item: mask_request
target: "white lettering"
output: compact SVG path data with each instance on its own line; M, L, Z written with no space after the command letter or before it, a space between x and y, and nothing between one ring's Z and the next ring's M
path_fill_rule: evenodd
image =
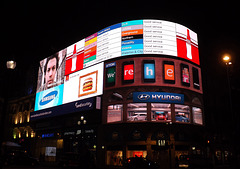
M173 70L171 69L167 69L167 73L166 71L167 75L167 76L172 77L173 75Z
M42 98L42 102L48 101L54 99L55 98L55 94L54 94L52 95L51 95L47 97Z
M76 109L77 108L86 107L84 106L92 107L92 103L91 102L81 103L79 105L77 101L75 104Z
M148 67L146 67L146 75L150 75L148 74L153 75L153 70Z

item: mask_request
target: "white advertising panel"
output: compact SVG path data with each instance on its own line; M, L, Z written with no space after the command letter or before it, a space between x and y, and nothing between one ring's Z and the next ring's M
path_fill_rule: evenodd
M168 55L177 56L177 51L176 34L175 23L170 22L166 21L156 20L143 20L143 26L144 32L143 30L144 36L144 54L163 54Z
M97 63L110 59L118 57L123 56L138 54L156 54L167 55L175 57L179 57L193 62L199 65L198 45L197 34L191 30L184 26L176 23L167 21L159 20L144 20L136 20L119 23L106 28L92 35L95 40L91 40L89 44L93 43L94 45L90 51L89 49L90 54L85 57L83 68L85 68ZM85 39L89 40L89 37Z
M95 96L100 95L103 93L103 63L101 63L85 69L84 69L66 76L64 81L63 104L71 102L78 100L80 100Z

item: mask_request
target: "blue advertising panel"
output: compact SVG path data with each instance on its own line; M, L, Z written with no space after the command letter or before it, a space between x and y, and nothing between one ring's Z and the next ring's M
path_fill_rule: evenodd
M161 92L133 92L133 102L152 102L165 103L169 103L184 104L184 95L182 94L171 93Z
M114 25L113 25L103 29L102 30L98 32L98 36L105 33L114 29L119 28L121 27L121 23L119 23Z
M131 20L133 21L122 22L122 27L130 26L135 25L142 25L143 24L143 20Z
M144 63L144 79L155 79L155 67L154 63Z
M47 108L55 106L61 105L63 100L63 88L64 84L61 84L63 85L56 86L46 90L36 93L35 107L34 111L36 111Z

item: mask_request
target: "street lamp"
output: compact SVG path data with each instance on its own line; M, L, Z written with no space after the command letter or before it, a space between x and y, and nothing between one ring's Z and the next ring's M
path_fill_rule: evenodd
M231 59L229 55L224 55L223 57L223 61L224 61L226 65L231 65L232 64Z
M6 62L6 65L8 69L15 69L16 65L16 61L12 60L10 60Z
M230 111L232 118L232 122L231 120L232 125L232 129L233 133L232 135L233 139L232 137L233 145L233 152L232 150L233 155L233 159L234 163L233 164L234 168L235 168L237 164L236 163L237 160L236 153L237 155L236 150L236 134L237 130L235 125L237 124L236 120L236 116L235 111L233 112L232 100L231 93L231 86L230 82L229 71L230 65L232 65L231 58L229 55L225 55L224 57L223 55L223 61L224 61L226 65L227 75L228 86L229 94L229 101Z
M229 73L229 66L232 65L231 58L229 55L224 55L223 57L223 61L224 61L226 65L227 77L228 86L229 94L229 99L230 109L230 113L232 113L232 104L231 91L231 87Z

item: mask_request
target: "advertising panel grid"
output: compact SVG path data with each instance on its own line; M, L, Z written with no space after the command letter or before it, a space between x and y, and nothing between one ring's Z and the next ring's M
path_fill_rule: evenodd
M198 43L197 34L183 25L168 21L144 19L145 20L134 20L116 24L103 29L89 36L45 59L40 62L38 77L35 108L35 111L75 101L102 94L103 72L101 68L100 72L91 74L91 66L95 65L107 60L123 56L139 54L161 54L185 59L199 65ZM78 97L73 97L65 91L74 93L67 84L74 73L80 74L78 73L83 69L87 69L86 74L90 73L88 77L81 75L81 80L77 79L78 89ZM134 65L127 64L129 65L125 65L125 70L128 75L124 76L126 82L131 83L135 80L133 75ZM154 74L149 74L148 68L154 69L154 65L150 63L146 64L146 69L145 80L153 83L155 79ZM83 81L89 78L94 81L87 83L93 85L87 88L80 89L79 84L84 85ZM198 88L198 80L197 73L195 70L195 88ZM165 80L173 81L174 76L170 78L171 73L167 75ZM109 80L109 84L114 84L114 78ZM66 95L71 98L75 98L66 101L65 97ZM59 93L57 95L55 91L49 91L57 88ZM115 72L114 68L111 68L110 73ZM58 101L54 101L53 97L58 99ZM41 105L44 100L46 105ZM84 91L89 89L89 92ZM175 68L168 68L173 70Z

